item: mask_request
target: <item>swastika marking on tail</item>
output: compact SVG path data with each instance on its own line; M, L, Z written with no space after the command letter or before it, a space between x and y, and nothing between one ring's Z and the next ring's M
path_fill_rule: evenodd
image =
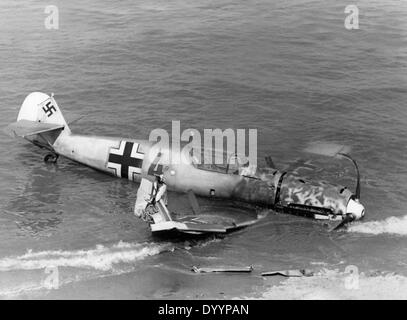
M47 117L48 117L52 116L55 111L56 113L56 110L54 106L51 102L52 101L50 101L46 103L45 106L42 107L42 110L46 113Z

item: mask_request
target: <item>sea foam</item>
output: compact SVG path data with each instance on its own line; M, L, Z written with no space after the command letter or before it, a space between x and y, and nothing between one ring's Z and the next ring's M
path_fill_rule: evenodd
M357 223L352 225L348 227L348 232L354 232L377 235L384 234L407 235L407 215L400 217L389 217L383 220L376 221L372 221L361 223Z
M69 267L93 269L104 271L112 269L115 264L122 263L131 263L162 252L172 250L173 246L168 243L164 244L148 243L134 243L120 242L110 246L98 245L92 249L84 249L68 251L60 250L53 250L34 252L31 251L19 256L0 258L0 271L23 270L30 270L46 268L50 266L57 267Z

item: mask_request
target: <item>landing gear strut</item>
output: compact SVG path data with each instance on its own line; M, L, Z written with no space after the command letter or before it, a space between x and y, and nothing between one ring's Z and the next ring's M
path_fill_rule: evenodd
M48 153L44 158L44 162L47 163L51 163L55 164L56 163L59 156L58 154L54 153Z

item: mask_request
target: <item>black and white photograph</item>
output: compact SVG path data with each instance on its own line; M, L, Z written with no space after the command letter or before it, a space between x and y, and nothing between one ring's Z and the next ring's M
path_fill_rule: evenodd
M0 300L142 300L156 303L143 306L157 318L246 317L255 311L248 301L301 300L406 300L407 292L407 0L45 0L0 0L0 250Z

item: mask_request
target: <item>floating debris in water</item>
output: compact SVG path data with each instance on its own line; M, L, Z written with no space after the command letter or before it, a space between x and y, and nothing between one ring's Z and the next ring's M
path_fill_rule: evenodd
M201 268L194 266L193 266L191 270L196 273L208 273L227 272L247 273L249 273L253 271L253 266L239 267L230 266L232 267L227 266L217 267L207 267Z
M280 275L286 277L309 277L314 275L314 272L310 270L306 269L302 269L298 270L289 270L275 271L265 272L260 275L265 276L271 276Z

